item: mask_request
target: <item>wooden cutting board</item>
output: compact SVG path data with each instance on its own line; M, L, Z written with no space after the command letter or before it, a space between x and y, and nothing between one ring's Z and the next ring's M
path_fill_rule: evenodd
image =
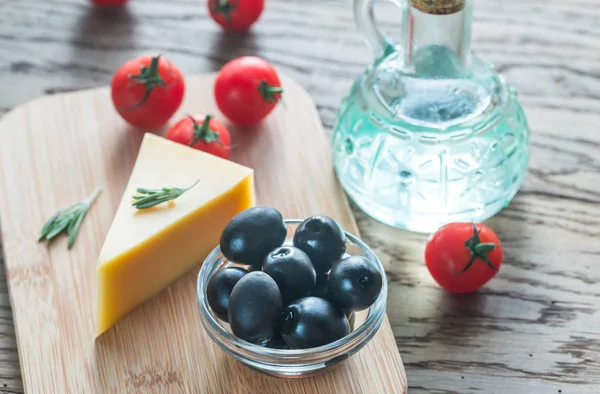
M114 111L106 88L39 98L12 111L0 121L0 215L7 274L25 390L29 393L275 393L406 393L406 379L404 370L387 317L370 344L350 359L329 371L306 379L286 380L267 376L245 366L223 353L209 338L201 326L195 294L195 279L199 269L195 269L134 312L94 343L95 263L128 179L142 139L142 133L126 125ZM231 127L234 147L232 159L255 169L258 203L278 207L287 218L300 218L315 214L326 214L337 218L349 232L358 233L345 196L334 175L328 143L311 97L294 81L284 77L285 100L261 126L244 131ZM68 252L64 237L49 246L36 243L42 225L57 210L81 200L100 185L105 189L85 219L74 247ZM179 114L218 113L212 98L213 74L188 79L186 97Z

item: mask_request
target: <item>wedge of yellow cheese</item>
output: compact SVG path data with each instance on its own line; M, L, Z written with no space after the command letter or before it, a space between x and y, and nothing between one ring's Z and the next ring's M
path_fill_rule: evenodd
M191 268L200 263L219 242L220 235L225 226L237 213L254 205L253 170L148 133L145 136L128 184L100 254L97 265L98 289L97 335L102 334L135 308L158 293ZM198 184L175 200L145 210L138 210L131 205L137 188L188 187L197 180Z

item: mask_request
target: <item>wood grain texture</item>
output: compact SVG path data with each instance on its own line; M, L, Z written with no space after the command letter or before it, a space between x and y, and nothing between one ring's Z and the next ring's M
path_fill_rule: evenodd
M25 388L28 393L154 393L339 393L339 389L357 393L406 392L406 377L387 318L378 333L364 349L329 373L301 380L288 380L269 377L244 366L218 348L201 326L195 290L197 268L131 314L95 341L96 271L95 262L122 196L141 143L142 133L127 126L114 111L106 88L41 98L14 110L0 121L0 215L4 230L5 264L14 316ZM345 196L334 175L328 143L310 96L296 83L283 77L287 107L280 106L267 120L253 130L241 131L232 126L233 160L254 169L257 203L276 207L288 218L301 218L320 213L336 217L349 232L358 231ZM76 245L68 251L64 239L48 246L34 242L42 225L56 210L71 204L101 184L104 193L93 206L82 225ZM189 113L218 113L210 92L214 82L214 73L186 80L188 93L176 118Z
M452 298L436 287L423 265L422 252L426 237L391 229L370 219L354 209L363 238L375 246L391 277L388 315L407 370L410 393L524 393L568 393L597 394L600 390L600 241L600 160L600 133L600 9L596 0L476 0L474 7L473 49L493 63L518 90L532 129L530 169L522 190L513 203L489 222L504 240L507 256L501 275L475 296ZM355 28L348 0L269 0L264 15L249 35L224 35L208 17L202 0L133 0L125 12L101 12L87 6L84 0L0 0L0 114L36 96L106 84L118 65L136 55L160 51L174 60L187 75L217 69L227 60L243 54L257 54L270 60L281 70L300 82L311 93L327 132L332 128L341 97L348 91L352 79L370 62L370 52ZM0 280L0 392L17 393L23 392L5 282ZM397 36L398 12L384 2L375 9L384 31Z

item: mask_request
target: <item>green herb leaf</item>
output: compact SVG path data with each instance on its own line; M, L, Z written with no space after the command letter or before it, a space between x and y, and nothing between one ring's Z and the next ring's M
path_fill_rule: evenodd
M46 237L50 232L55 224L58 218L59 213L56 213L47 221L43 227L40 238L39 237L38 242L41 241L46 238Z
M137 194L133 196L134 202L131 204L138 209L146 209L180 197L185 192L194 187L200 181L198 180L193 184L186 188L169 188L165 187L158 189L137 188Z
M71 248L77 235L81 224L91 205L101 193L101 189L96 189L87 199L83 201L61 210L54 214L45 224L42 229L40 237L38 241L50 241L62 233L66 233L68 236L68 248Z
M150 189L141 188L138 188L137 191L138 193L147 194L155 194L158 192Z
M61 233L68 227L70 220L72 220L72 216L73 215L69 214L67 215L62 217L57 220L54 225L50 232L46 235L46 240L50 240L54 238Z

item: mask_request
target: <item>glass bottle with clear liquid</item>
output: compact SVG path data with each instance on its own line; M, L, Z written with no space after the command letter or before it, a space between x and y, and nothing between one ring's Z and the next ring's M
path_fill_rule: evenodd
M343 101L334 130L333 145L335 168L341 183L348 195L367 213L376 219L393 226L419 232L433 232L443 224L460 221L483 221L496 213L508 204L518 191L527 169L529 129L515 91L498 75L490 64L479 59L470 51L472 0L399 0L394 2L402 9L403 40L397 46L384 36L376 26L373 14L373 0L354 0L356 22L375 53L375 62L356 79L349 94Z

